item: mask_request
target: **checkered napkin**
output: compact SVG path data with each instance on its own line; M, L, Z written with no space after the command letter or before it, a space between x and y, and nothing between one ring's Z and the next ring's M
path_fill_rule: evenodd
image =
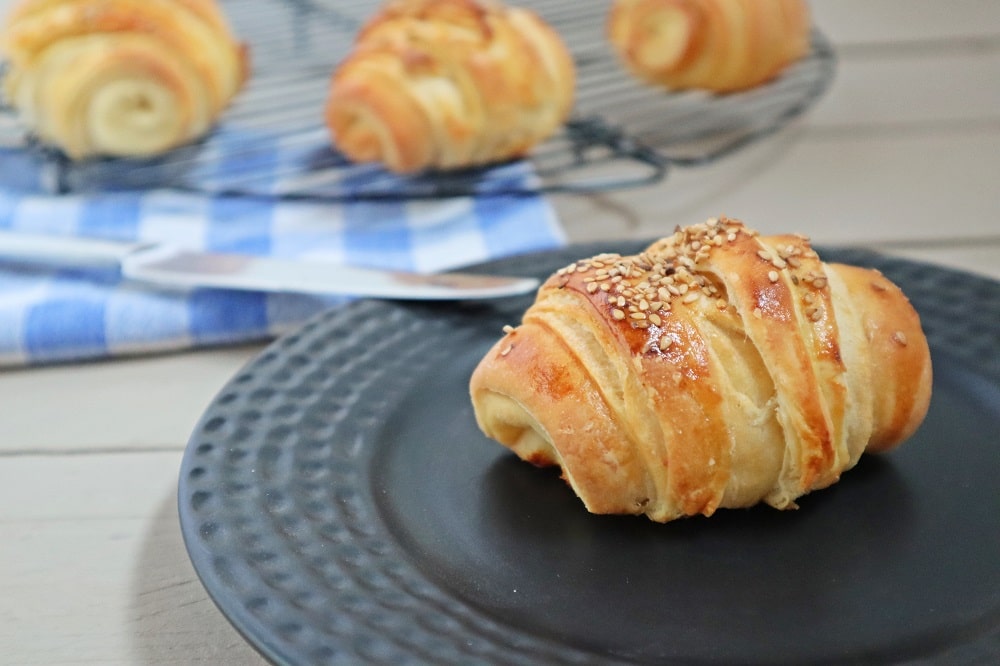
M220 197L166 190L112 192L51 196L40 191L38 159L12 148L0 150L0 228L31 232L123 240L165 241L191 249L332 261L364 266L431 272L510 255L558 246L564 242L564 235L548 202L543 197L487 195L430 201L338 203L282 200L264 197ZM267 339L287 330L321 310L342 303L344 299L210 289L168 290L123 281L117 272L61 269L39 270L0 264L0 365L24 365L92 359ZM534 176L528 164L502 166L484 176L486 192L491 178L531 180Z

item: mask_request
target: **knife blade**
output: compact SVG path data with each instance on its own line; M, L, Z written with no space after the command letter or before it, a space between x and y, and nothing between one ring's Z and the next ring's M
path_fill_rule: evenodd
M123 242L100 239L33 234L0 230L0 259L12 263L54 267L95 268L117 268L126 280L177 288L211 287L223 289L417 300L438 300L491 299L523 294L538 288L539 281L533 278L514 277L454 272L440 273L419 273L358 267L331 262L199 252L166 243L148 242Z

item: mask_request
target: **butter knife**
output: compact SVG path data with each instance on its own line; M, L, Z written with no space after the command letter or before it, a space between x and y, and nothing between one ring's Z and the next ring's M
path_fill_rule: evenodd
M0 230L0 261L14 264L59 267L119 269L124 279L168 287L183 288L206 287L223 289L418 300L492 299L528 293L538 287L538 279L451 272L429 274L357 267L331 262L275 258L193 251L166 243L148 242L123 242L100 239L23 233L16 231Z

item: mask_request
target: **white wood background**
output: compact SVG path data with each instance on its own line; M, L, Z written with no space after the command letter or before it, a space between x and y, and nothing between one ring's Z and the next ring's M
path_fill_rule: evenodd
M0 372L0 664L254 664L262 661L209 601L185 555L176 518L177 471L188 434L215 392L260 349L259 345L118 361ZM780 135L712 167L676 172L661 186L598 197L555 200L571 240L651 236L720 213L740 217L764 231L799 230L821 243L860 244L1000 278L1000 2L989 0L813 0L815 19L839 49L839 69L835 86L807 119Z

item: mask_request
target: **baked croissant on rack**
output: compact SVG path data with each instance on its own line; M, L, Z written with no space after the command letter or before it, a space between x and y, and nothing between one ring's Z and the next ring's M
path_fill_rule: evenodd
M546 280L518 328L510 328L481 361L470 379L471 398L480 429L535 465L560 465L564 478L592 513L644 514L658 522L764 502L779 509L794 508L797 497L834 483L866 451L885 451L910 436L923 420L930 400L932 364L917 314L899 288L877 271L821 261L801 235L761 236L736 220L720 219L679 230L636 256L600 255L573 263Z
M0 48L10 67L3 88L9 102L43 141L57 146L73 159L95 156L153 156L203 136L241 88L248 75L247 49L235 40L215 0L24 0L11 11L0 34Z
M352 52L332 75L325 119L336 147L355 162L378 162L390 170L405 173L431 168L448 169L487 164L521 156L559 129L571 109L576 77L571 56L557 33L533 12L485 0L404 0L387 3L360 31Z
M743 90L765 83L808 52L810 47L810 18L805 0L615 0L608 17L607 30L609 41L629 71L644 81L673 90L700 89L722 93Z

